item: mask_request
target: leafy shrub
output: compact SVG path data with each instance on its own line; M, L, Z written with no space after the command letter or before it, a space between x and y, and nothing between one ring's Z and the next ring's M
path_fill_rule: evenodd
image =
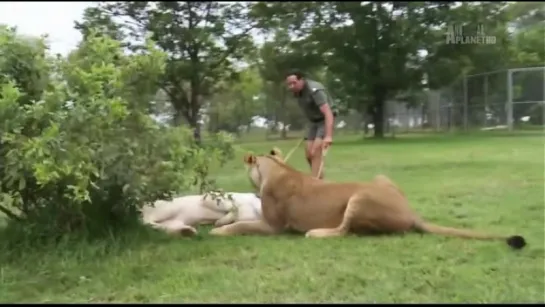
M158 91L157 84L164 67L165 55L152 47L151 41L145 53L125 55L118 42L103 36L90 35L68 59L47 59L43 56L27 60L26 66L48 77L46 85L21 81L20 71L9 65L20 65L14 61L0 64L2 80L0 91L0 189L0 199L10 199L10 207L2 205L1 209L12 218L8 226L18 238L23 235L28 239L44 238L55 239L66 233L82 231L91 236L104 235L135 222L139 205L161 198L165 198L196 185L203 189L211 184L208 175L211 165L225 163L233 153L232 141L223 135L216 135L206 144L199 146L194 142L191 131L182 127L164 127L155 122L147 112L151 98ZM15 44L18 38L13 30L4 29L0 31L0 50L7 53L24 50L25 44ZM24 101L31 91L35 92L32 100Z

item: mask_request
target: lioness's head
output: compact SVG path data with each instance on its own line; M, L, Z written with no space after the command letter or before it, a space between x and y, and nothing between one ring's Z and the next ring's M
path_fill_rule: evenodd
M280 149L273 147L268 154L264 155L256 155L251 153L247 153L244 157L244 161L248 174L250 180L253 186L258 190L260 189L262 181L262 175L259 168L260 164L259 162L268 160L273 159L279 162L284 163L284 158Z

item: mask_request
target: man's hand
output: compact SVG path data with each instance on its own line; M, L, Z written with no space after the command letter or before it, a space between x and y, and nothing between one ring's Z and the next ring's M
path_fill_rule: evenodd
M332 139L333 138L329 136L325 136L323 140L323 150L327 150L331 145L333 141Z

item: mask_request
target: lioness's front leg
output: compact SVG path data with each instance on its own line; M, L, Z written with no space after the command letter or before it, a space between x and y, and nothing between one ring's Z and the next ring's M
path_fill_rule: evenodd
M279 233L281 230L274 228L264 221L260 220L258 221L240 221L235 223L212 229L210 232L211 235L217 235L221 236L236 235L257 234L262 235L271 235Z

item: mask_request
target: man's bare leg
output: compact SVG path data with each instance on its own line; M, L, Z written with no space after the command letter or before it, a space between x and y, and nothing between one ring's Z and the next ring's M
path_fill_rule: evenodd
M307 140L306 142L305 155L307 162L309 166L312 170L312 149L314 141L312 140Z
M312 145L311 154L311 163L312 175L317 178L322 179L324 178L323 166L321 172L320 171L320 167L322 163L323 158L322 153L322 139L316 138L313 143ZM318 174L319 171L320 173Z

